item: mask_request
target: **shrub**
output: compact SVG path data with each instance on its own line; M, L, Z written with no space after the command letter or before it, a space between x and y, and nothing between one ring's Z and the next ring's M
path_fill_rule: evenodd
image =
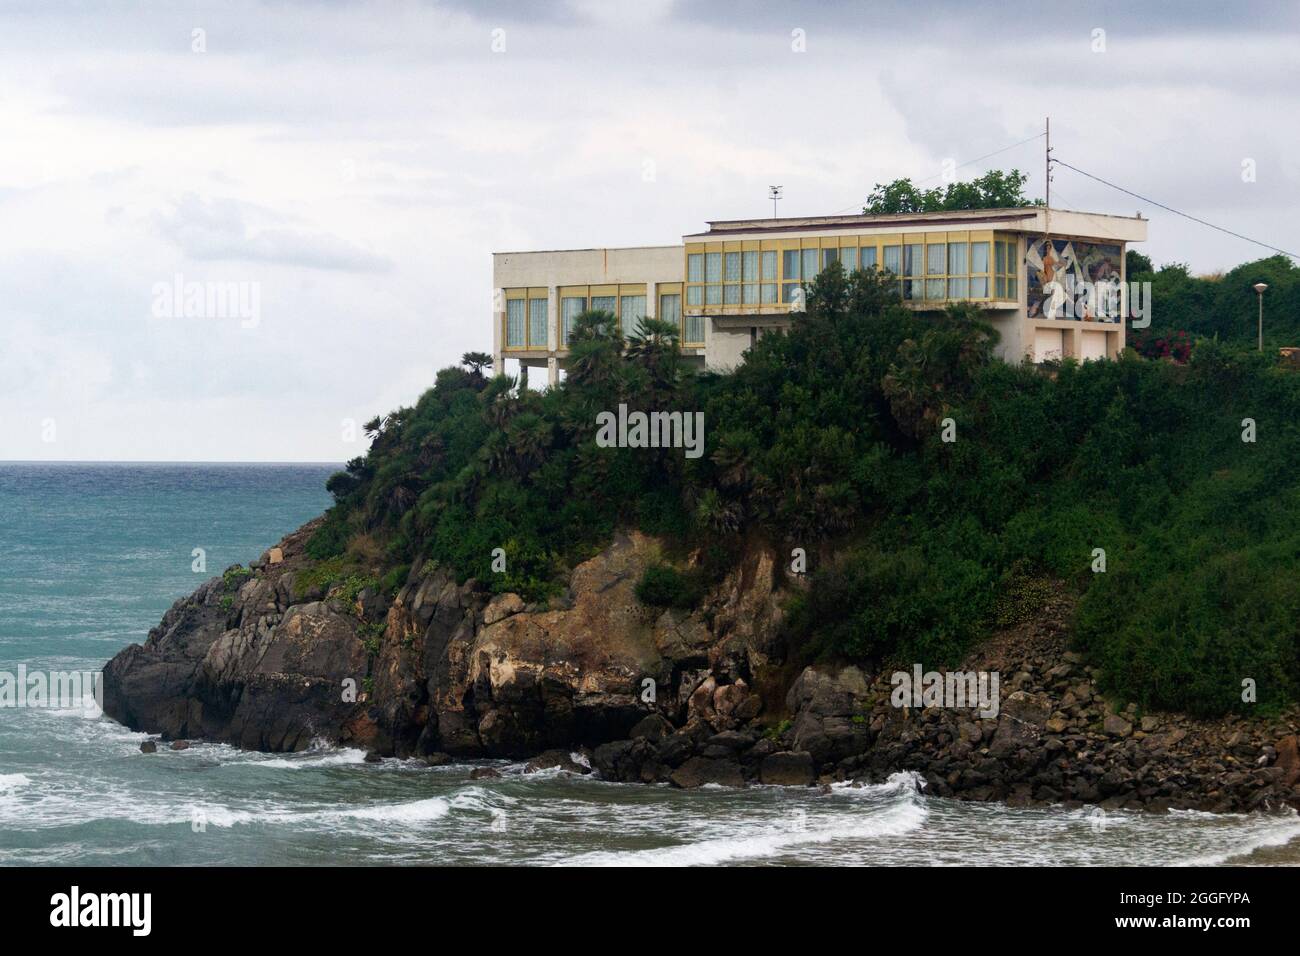
M647 567L636 587L636 596L642 603L652 606L685 609L694 608L703 596L703 588L698 576L690 572L682 572L670 566L660 564Z

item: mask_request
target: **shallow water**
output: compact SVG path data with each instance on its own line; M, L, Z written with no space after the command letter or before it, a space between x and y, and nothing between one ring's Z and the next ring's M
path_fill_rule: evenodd
M524 775L522 764L495 763L503 777L471 781L469 764L434 768L394 759L368 765L358 750L322 748L296 755L263 755L209 743L145 756L139 750L140 736L106 719L70 710L0 709L0 864L310 864L525 863L556 865L839 864L911 865L1192 864L1300 862L1300 819L1294 814L1242 816L1017 809L926 797L907 773L874 787L678 791L670 787L612 784L556 772ZM246 562L328 504L322 485L330 466L0 466L0 668L97 669L121 646L142 639L168 605L205 578L190 571L191 548L207 547L209 577L235 561Z

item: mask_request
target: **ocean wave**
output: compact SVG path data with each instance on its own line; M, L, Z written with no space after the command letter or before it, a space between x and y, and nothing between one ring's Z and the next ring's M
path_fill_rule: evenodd
M27 775L22 773L13 773L11 774L0 774L0 793L6 793L14 791L30 785L31 781Z
M288 769L292 770L317 769L324 767L365 764L365 751L352 748L331 748L327 750L311 750L289 756L231 761L242 766L253 767L261 769Z
M1170 861L1170 865L1193 866L1220 866L1231 860L1246 858L1256 851L1285 845L1300 836L1300 817L1293 809L1283 816L1257 817L1235 816L1237 822L1244 826L1223 832L1225 845L1208 852L1185 858Z
M801 807L793 807L787 822L778 824L765 823L736 827L726 836L675 846L633 851L588 853L563 861L558 865L607 866L698 866L778 857L797 850L846 841L874 840L902 836L924 827L929 814L912 774L894 774L885 784L854 787L845 784L838 792L858 791L855 796L866 795L889 798L877 808L836 811L829 819L817 820L822 814L816 810L811 814Z

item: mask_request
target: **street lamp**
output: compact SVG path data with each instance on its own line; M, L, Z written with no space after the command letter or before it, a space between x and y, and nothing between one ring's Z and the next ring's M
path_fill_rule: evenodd
M1259 305L1258 314L1258 348L1262 353L1262 297L1264 292L1268 287L1266 283L1260 282L1253 285L1253 288L1257 293Z

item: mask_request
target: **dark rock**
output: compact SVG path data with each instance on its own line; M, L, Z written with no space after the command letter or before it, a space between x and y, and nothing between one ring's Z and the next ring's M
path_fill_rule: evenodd
M156 753L157 749L157 743L151 740L147 740L140 744L140 749L142 753L149 754Z
M427 765L435 767L447 765L453 762L453 756L444 752L435 752L426 755L422 758Z
M674 727L668 720L658 713L651 713L638 722L632 729L629 736L634 739L640 738L653 742L659 741L674 732Z
M718 760L701 757L691 757L671 774L670 780L675 786L688 789L710 784L715 784L731 787L744 787L744 779L739 763L733 760Z
M585 775L591 773L591 769L575 761L569 751L561 749L553 749L544 752L528 761L525 767L524 773L533 773L543 770L557 768L570 773Z
M792 752L786 751L771 754L762 760L760 772L761 782L765 784L793 786L809 786L815 781L815 770L812 755L806 752Z
M182 751L190 748L190 744L186 739L171 741L169 750L176 751Z
M502 774L494 768L488 767L480 767L472 769L470 775L470 780L491 779L501 778Z
M671 767L679 766L696 752L696 744L691 734L685 731L678 731L663 739L660 743L657 750L658 756L661 761Z

